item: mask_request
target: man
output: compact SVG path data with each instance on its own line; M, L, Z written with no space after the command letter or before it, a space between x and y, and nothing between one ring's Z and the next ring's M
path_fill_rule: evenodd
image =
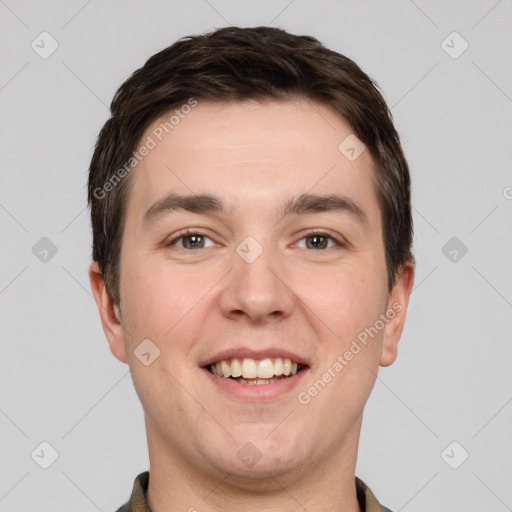
M387 106L371 79L351 60L322 46L315 38L292 35L280 29L227 27L202 36L185 38L153 56L122 85L111 104L112 116L101 130L90 167L89 192L93 232L93 261L89 275L104 330L114 357L128 364L144 410L151 470L137 476L130 501L119 511L339 511L387 511L354 474L364 406L374 384L379 366L388 366L395 360L414 277L409 171Z

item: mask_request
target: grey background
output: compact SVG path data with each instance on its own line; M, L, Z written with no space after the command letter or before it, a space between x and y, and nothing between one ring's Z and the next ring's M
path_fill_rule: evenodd
M231 24L243 26L274 25L295 33L314 35L330 47L351 57L380 84L393 113L412 172L417 276L396 364L381 371L365 414L357 473L371 486L380 501L395 511L512 511L512 387L511 383L512 233L510 219L512 208L512 143L512 0L452 1L220 1L28 1L0 0L0 173L1 268L0 283L0 511L113 511L128 498L135 475L149 467L142 413L126 367L111 356L90 290L87 274L91 242L86 196L87 169L97 133L108 117L107 107L119 85L152 54L184 36ZM49 32L60 46L49 58L43 59L30 46L43 30ZM58 250L43 263L37 243L46 236ZM52 454L38 446L45 440L59 453L56 461L46 470L37 464ZM456 59L447 54L462 49L462 40L446 37L456 30L470 46ZM460 463L464 449L470 456L457 470L447 465ZM443 452L453 440L460 444ZM455 246L443 247L454 236Z

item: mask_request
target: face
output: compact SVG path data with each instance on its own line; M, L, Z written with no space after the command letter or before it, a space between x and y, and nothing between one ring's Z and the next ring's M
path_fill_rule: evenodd
M394 290L388 293L381 217L373 184L371 155L365 150L354 160L338 147L352 132L351 127L327 107L302 100L295 102L198 103L160 142L154 134L163 119L155 120L140 141L152 137L156 144L133 171L120 260L121 313L111 306L95 263L90 270L91 281L113 355L128 363L145 413L151 457L217 477L232 472L232 477L249 482L267 475L290 475L324 465L355 456L363 408L373 385L379 365L390 365L395 357L413 279L413 267L407 266L399 275Z

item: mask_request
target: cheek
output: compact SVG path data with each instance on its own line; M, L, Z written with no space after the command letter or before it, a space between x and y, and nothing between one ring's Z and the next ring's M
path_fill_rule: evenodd
M203 324L197 319L201 314L202 306L208 303L208 294L215 294L215 286L222 277L222 272L206 266L202 270L194 265L178 266L154 259L149 266L150 257L144 261L142 256L137 260L127 262L120 276L123 287L123 307L126 312L127 327L133 335L133 344L145 338L151 339L165 352L185 350L183 346L187 339L193 339L195 331ZM169 343L173 340L180 343Z
M327 267L321 270L317 270L314 275L306 272L297 274L294 287L301 300L316 319L316 323L323 324L323 330L328 338L336 338L338 344L347 342L361 330L375 322L381 312L385 299L385 295L382 282L383 277L376 274L374 267L347 263L336 267Z
M134 385L146 413L158 423L158 418L166 409L178 410L186 408L187 396L180 393L180 383L187 383L190 378L189 372L190 368L187 356L195 341L199 338L203 323L200 318L205 315L206 298L205 293L214 286L215 280L211 273L192 272L192 267L173 269L171 265L155 261L150 265L140 257L139 262L135 258L124 266L121 278L123 285L123 314L126 318L126 327L130 335L125 338L125 342ZM151 364L145 366L137 357L137 347L147 338L157 346L158 356Z

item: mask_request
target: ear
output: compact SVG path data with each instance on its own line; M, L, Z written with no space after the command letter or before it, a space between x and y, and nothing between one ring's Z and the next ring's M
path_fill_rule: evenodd
M93 261L89 268L89 277L93 294L97 305L101 320L103 329L108 341L112 354L120 361L126 363L127 361L124 340L123 328L121 322L121 317L119 309L113 303L109 295L102 275L97 262Z
M407 261L397 274L395 285L389 296L386 314L388 319L384 331L384 335L380 360L380 365L384 367L391 365L395 360L397 356L397 346L404 327L408 304L413 285L415 268L413 263Z

